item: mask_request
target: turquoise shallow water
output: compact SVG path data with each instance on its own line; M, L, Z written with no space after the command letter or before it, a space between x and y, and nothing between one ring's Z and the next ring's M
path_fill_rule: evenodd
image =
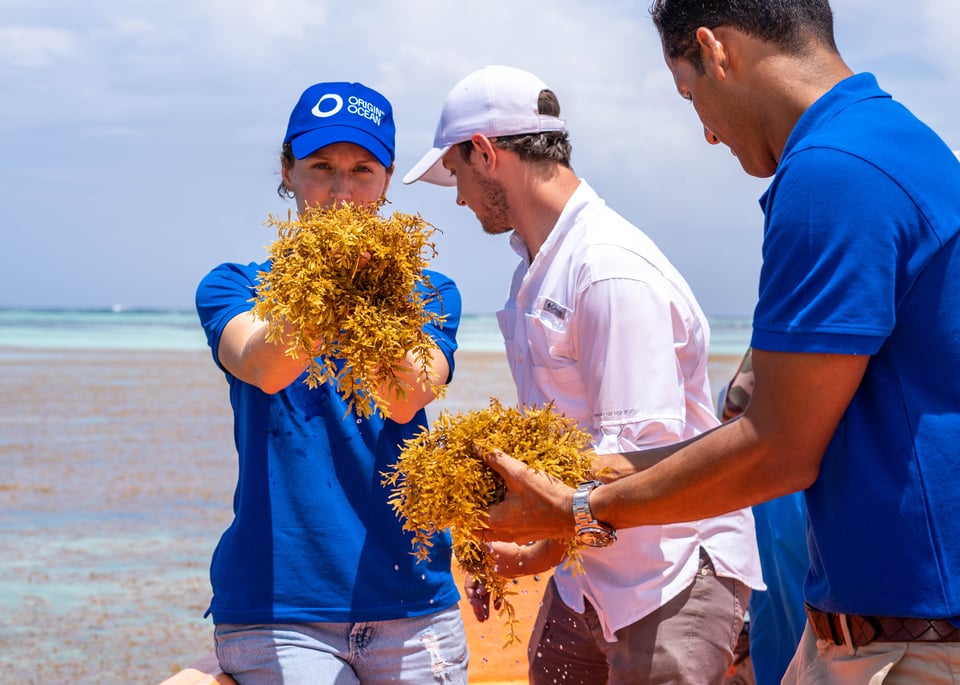
M0 347L46 348L59 349L132 349L179 350L202 349L207 345L195 313L174 311L50 310L26 310L8 309L0 311Z
M188 350L206 349L206 341L195 313L191 311L129 310L34 310L0 309L0 355L3 347L63 349ZM494 315L471 315L463 317L459 334L460 348L466 351L493 352L502 350L502 342ZM718 318L711 321L713 354L742 354L749 341L750 329L749 320L733 318Z

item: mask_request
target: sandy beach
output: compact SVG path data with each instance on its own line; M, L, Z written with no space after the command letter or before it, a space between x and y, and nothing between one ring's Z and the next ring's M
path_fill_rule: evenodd
M230 519L236 465L226 384L206 351L145 351L9 349L0 349L0 660L0 682L11 685L46 683L156 685L212 650L212 623L202 616L209 600L208 564L211 551ZM465 411L486 406L491 396L515 402L512 383L502 353L464 352L457 356L457 374L446 396L429 413ZM523 681L526 667L525 643L504 649L505 625L495 618L479 625L466 608L472 682ZM545 577L518 582L514 601L522 627L532 625ZM734 356L710 359L715 388L730 376L738 360Z

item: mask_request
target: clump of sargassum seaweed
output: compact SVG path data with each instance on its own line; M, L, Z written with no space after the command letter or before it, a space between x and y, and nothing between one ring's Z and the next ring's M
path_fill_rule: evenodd
M285 343L288 356L311 358L305 382L312 388L329 381L335 382L350 411L355 408L365 418L382 411L384 393L391 390L403 396L405 387L398 377L406 367L406 353L429 369L431 341L421 328L428 323L442 324L443 317L427 310L415 287L420 283L433 287L424 271L436 248L430 240L436 229L419 216L395 212L386 220L379 215L381 203L371 207L347 203L333 208L311 208L294 218L290 212L285 221L271 215L265 225L277 227L279 236L270 247L271 269L259 274L253 313L268 324L267 341Z
M413 553L421 560L429 558L432 536L447 527L451 531L454 554L462 570L474 576L483 583L508 626L507 645L517 640L515 611L509 600L508 580L498 572L496 560L480 536L487 523L487 507L504 499L505 487L502 478L486 464L480 453L493 448L500 449L530 466L573 486L591 477L592 453L589 434L578 428L575 421L555 412L552 404L522 410L504 406L494 397L487 409L454 414L442 412L431 426L407 441L391 473L385 473L384 486L394 486L389 501L403 522L403 529L413 533ZM567 562L580 569L580 550L572 537L567 543Z

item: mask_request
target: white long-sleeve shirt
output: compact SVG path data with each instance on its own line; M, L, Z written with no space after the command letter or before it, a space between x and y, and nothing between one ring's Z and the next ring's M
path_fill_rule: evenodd
M510 244L521 257L505 308L497 313L521 406L539 406L553 400L556 411L574 419L592 435L597 454L623 452L669 444L691 438L717 425L707 371L709 326L687 283L646 235L608 207L583 180L531 264L522 238L513 233ZM746 508L721 516L680 524L644 526L618 531L619 540L611 547L583 550L584 575L558 567L553 574L562 600L581 613L586 596L598 611L606 639L613 641L615 631L633 623L659 608L691 584L699 565L699 548L706 548L719 575L737 578L756 590L763 588L752 513Z

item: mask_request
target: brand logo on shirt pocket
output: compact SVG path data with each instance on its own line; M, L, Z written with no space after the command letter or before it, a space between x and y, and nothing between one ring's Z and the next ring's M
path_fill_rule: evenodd
M545 299L542 306L543 310L551 314L561 321L565 319L569 310L561 305L549 299Z

